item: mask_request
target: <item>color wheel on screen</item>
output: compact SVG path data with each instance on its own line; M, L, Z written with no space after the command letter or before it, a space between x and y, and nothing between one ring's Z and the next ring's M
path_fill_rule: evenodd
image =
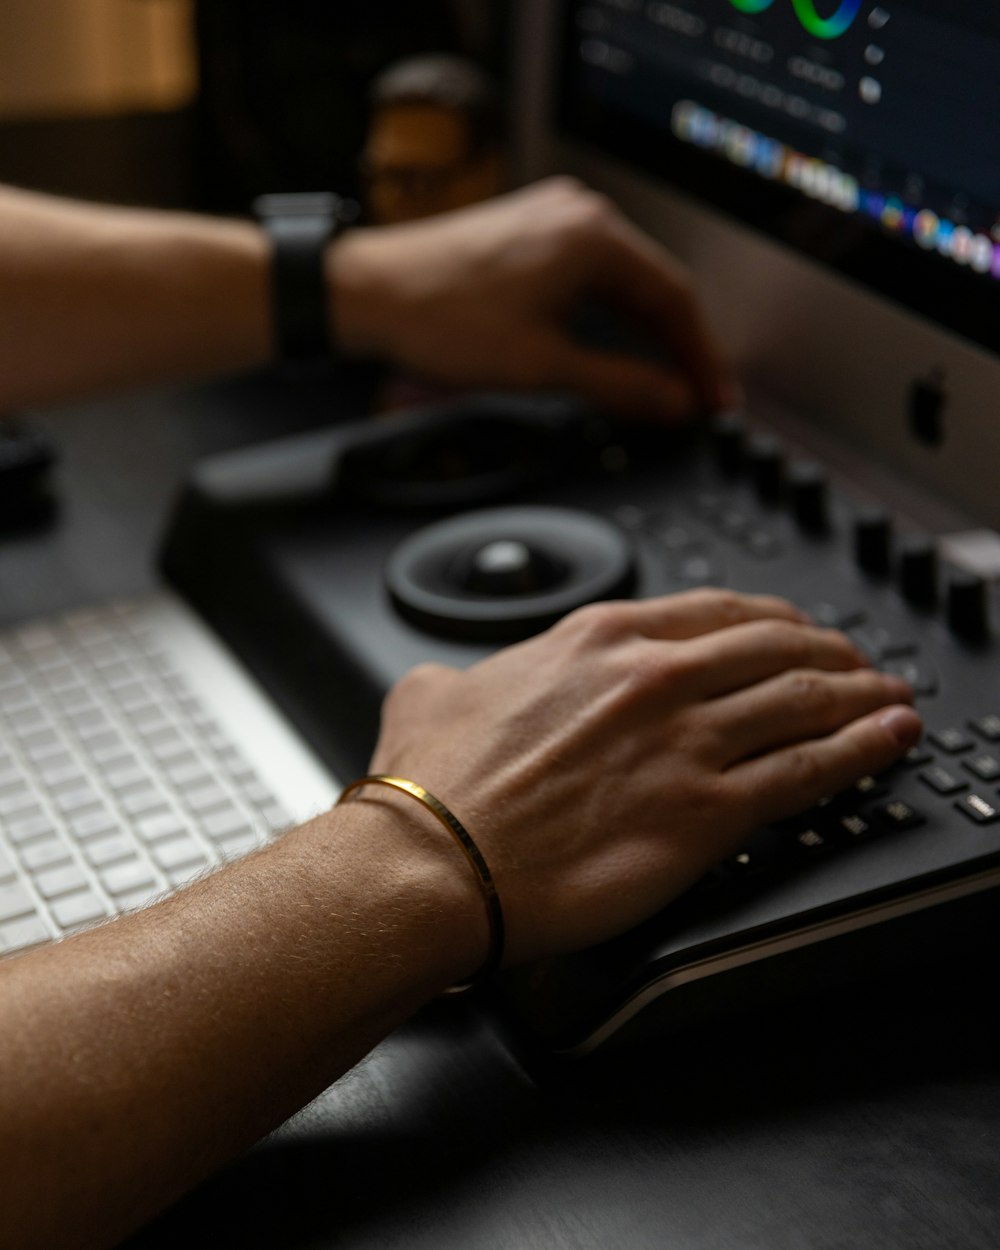
M822 17L818 11L819 0L791 0L795 12L804 29L811 35L817 38L829 40L839 38L849 29L859 14L862 0L842 0L834 13L827 17ZM757 14L769 9L775 0L730 0L732 6L744 13ZM826 7L830 6L830 0L826 0Z

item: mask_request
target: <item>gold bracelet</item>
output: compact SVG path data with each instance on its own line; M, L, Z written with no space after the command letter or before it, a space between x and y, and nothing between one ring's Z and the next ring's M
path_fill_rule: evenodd
M479 848L462 824L444 804L420 785L409 780L388 775L369 775L356 780L345 787L337 801L338 805L366 785L384 785L408 794L431 812L456 840L478 877L486 903L490 937L490 944L485 963L469 982L452 988L449 993L463 992L490 979L500 967L504 951L505 929L502 907L491 872Z

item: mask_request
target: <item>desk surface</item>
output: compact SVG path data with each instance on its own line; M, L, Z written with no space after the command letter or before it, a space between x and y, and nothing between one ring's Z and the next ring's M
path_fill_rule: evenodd
M129 1243L137 1248L190 1245L282 1248L545 1250L553 1248L801 1250L992 1247L1000 1238L1000 1027L993 954L1000 925L986 924L980 954L944 976L915 974L906 984L872 985L741 1017L709 1033L649 1044L627 1056L554 1069L518 1057L486 1010L469 1001L435 1005L387 1040L363 1063L275 1135ZM49 529L0 538L0 619L19 619L152 586L154 547L185 469L201 454L315 425L346 405L323 381L297 387L259 381L75 407L47 420L63 447L59 516Z

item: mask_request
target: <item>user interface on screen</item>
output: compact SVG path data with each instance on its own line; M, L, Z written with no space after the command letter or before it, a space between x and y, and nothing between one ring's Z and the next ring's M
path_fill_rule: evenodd
M565 9L560 118L565 128L709 198L729 211L980 339L995 343L1000 312L1000 4L974 0L578 0L569 0Z

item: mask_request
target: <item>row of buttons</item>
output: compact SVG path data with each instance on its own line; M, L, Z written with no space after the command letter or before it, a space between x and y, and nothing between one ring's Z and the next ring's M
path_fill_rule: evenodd
M790 821L783 822L757 834L750 845L727 863L724 874L746 879L762 872L793 867L796 861L865 841L881 833L913 829L927 823L923 812L890 792L891 773L881 777L866 777L828 803ZM954 726L928 732L926 743L955 758L979 748L978 752L961 761L963 767L980 780L1000 780L1000 758L983 749L981 739L991 743L1000 742L1000 715L991 714L967 722L976 737ZM970 784L936 761L927 745L922 744L910 750L901 765L909 770L919 769L916 775L932 790L943 796L957 795ZM976 793L967 793L955 801L954 806L977 825L1000 821L1000 806Z
M968 726L976 737L961 728L952 727L931 731L926 740L951 757L966 756L959 761L962 768L980 781L991 782L1000 780L1000 757L981 748L980 739L992 744L1000 742L1000 715L990 714L969 721ZM918 775L922 782L937 793L944 796L957 795L968 789L971 783L959 774L927 757L926 766ZM992 801L973 791L954 801L954 807L975 824L987 824L1000 820L1000 808Z

